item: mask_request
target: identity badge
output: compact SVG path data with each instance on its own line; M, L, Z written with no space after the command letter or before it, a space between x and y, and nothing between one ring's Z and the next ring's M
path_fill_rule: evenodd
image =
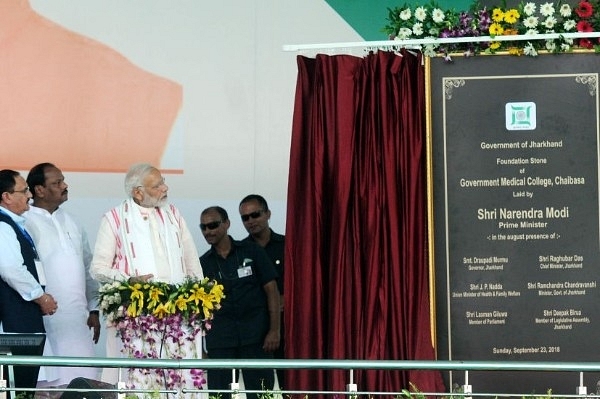
M250 276L253 274L251 266L244 266L246 267L242 267L238 268L237 273L238 271L238 276L239 278L243 278L249 276Z

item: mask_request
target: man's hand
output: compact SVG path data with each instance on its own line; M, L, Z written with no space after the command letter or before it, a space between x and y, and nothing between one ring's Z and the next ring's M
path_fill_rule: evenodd
M274 352L278 347L279 349L280 341L280 335L279 331L274 331L270 330L267 334L265 338L263 346L263 350L266 352Z
M263 286L265 292L267 297L267 303L269 314L269 330L264 340L263 349L266 352L274 352L280 345L280 328L281 306L280 295L275 280L271 280Z
M129 277L128 282L130 284L140 283L144 283L152 279L155 276L152 274L148 274L144 275L136 276Z
M95 344L97 344L99 339L101 326L100 323L99 317L99 313L97 311L94 311L90 312L87 320L87 324L90 329L93 329L93 338L92 338Z
M56 311L58 307L57 303L53 297L49 294L45 293L37 299L34 299L34 302L38 304L40 307L43 315L53 315Z

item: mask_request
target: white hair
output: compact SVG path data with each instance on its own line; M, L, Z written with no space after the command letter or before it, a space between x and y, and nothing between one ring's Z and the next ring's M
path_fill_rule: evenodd
M134 190L138 187L143 186L143 181L146 176L157 168L147 163L139 163L131 166L128 171L125 177L124 185L126 194L130 197L133 197Z

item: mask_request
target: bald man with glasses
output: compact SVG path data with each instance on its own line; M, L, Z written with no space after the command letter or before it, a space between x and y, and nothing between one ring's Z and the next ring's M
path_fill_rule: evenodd
M265 250L254 243L233 240L228 234L230 223L226 210L218 206L213 206L202 211L200 219L200 228L205 239L212 246L200 259L204 275L211 279L215 279L224 286L225 297L221 303L221 307L215 314L206 337L207 357L215 359L267 359L273 357L273 352L280 346L280 299L276 281L277 273ZM244 387L248 390L272 390L274 383L274 372L269 369L243 369ZM231 370L209 368L207 378L208 389L228 389L232 380ZM255 393L246 393L247 399L255 399L259 396ZM223 392L216 394L226 399L230 398L230 394Z
M42 269L33 240L25 228L25 219L22 215L29 209L29 200L32 196L24 178L17 171L5 169L0 171L0 330L4 332L17 333L45 333L42 315L52 315L56 312L58 305L52 296L44 292L44 279L42 273ZM15 380L15 387L20 388L36 388L39 366L20 366L14 368ZM33 392L24 391L22 396L33 397Z

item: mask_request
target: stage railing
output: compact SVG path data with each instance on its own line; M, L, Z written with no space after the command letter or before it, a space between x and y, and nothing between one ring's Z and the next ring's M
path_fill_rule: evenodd
M348 371L347 390L341 391L307 391L277 390L270 393L280 396L301 394L306 395L316 394L354 397L358 395L404 397L409 392L405 389L396 392L366 391L358 391L354 382L354 370L382 369L387 370L430 370L464 372L466 382L470 371L527 371L550 372L574 372L573 394L560 394L560 398L600 398L596 392L587 393L587 388L583 386L583 373L600 372L600 362L578 362L476 361L425 361L393 360L338 360L316 359L244 359L232 360L210 359L142 359L114 358L14 356L0 356L0 365L25 366L29 365L93 367L100 368L115 368L212 369L217 368L242 369L255 368L278 369L327 369ZM464 385L459 392L415 392L414 396L443 397L459 397L463 398L480 396L507 397L532 397L531 393L501 393L469 392L470 385ZM90 389L89 392L116 392L121 399L130 393L177 393L177 390L159 390L127 389L121 386L112 389ZM55 389L47 388L25 389L18 387L11 389L0 384L0 395L13 391L70 391L81 392L83 389ZM188 390L183 389L182 393L204 393L210 395L214 390ZM219 390L223 392L241 393L250 392L265 392L248 390Z

